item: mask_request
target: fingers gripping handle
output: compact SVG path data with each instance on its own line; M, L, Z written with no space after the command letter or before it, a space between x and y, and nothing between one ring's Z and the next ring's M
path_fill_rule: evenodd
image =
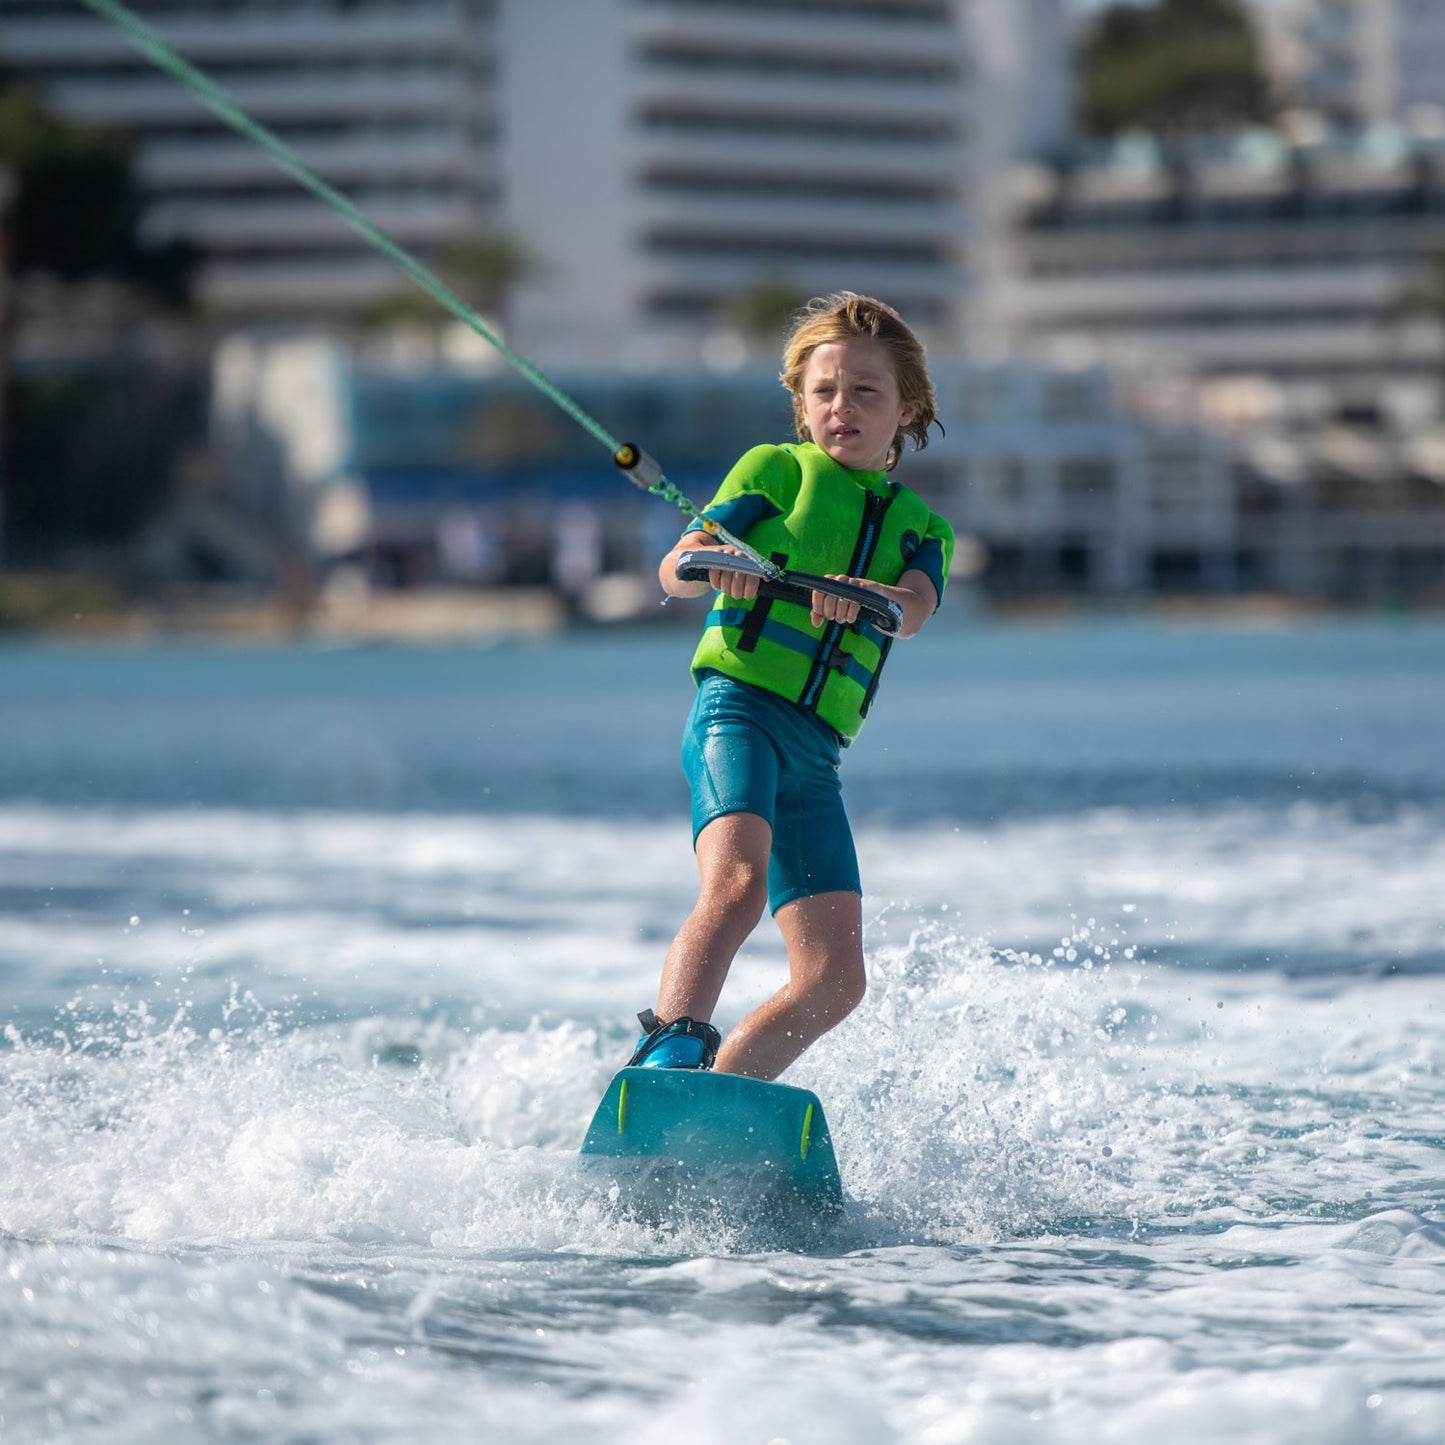
M891 599L861 585L801 572L788 572L770 580L763 568L747 558L710 549L684 551L679 557L675 569L678 579L686 581L706 581L710 570L729 571L761 577L759 594L811 607L812 592L819 591L858 604L860 623L866 623L889 635L896 635L903 626L903 609Z

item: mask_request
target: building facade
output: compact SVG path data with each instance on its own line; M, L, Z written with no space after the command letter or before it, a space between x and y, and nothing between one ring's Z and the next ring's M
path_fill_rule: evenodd
M1445 135L1382 126L1363 130L1288 135L1267 130L1166 145L1148 138L1127 138L1015 172L1005 305L1014 340L1023 352L1112 363L1127 370L1163 366L1201 375L1263 375L1282 382L1320 382L1337 392L1376 391L1395 377L1431 382L1445 362L1438 308L1430 301L1431 276L1445 250Z
M411 0L405 4L230 3L226 0L143 0L134 7L142 18L335 185L345 191L400 243L426 256L495 215L500 194L493 144L498 131L490 5L483 0ZM142 224L148 239L190 238L207 252L201 299L217 315L289 321L344 314L396 285L394 270L272 163L254 144L229 130L182 87L158 70L109 25L78 5L53 0L7 0L0 14L0 61L65 114L92 123L122 127L136 137L138 178L147 202Z
M506 215L510 225L539 248L547 283L518 298L518 327L544 351L603 358L617 336L631 338L624 361L644 368L686 356L699 336L716 330L731 301L765 282L801 296L847 287L883 295L938 335L956 329L963 301L976 69L964 5L941 0L590 0L580 3L503 4ZM723 351L710 359L721 365L742 360Z
M1363 128L1260 131L1171 142L1131 137L1017 170L1003 305L1016 349L1054 366L1106 367L1119 381L1124 412L1140 422L1132 452L1113 461L1080 514L1095 517L1094 537L1113 540L1120 563L1094 547L1088 575L1132 577L1148 591L1179 584L1343 598L1445 594L1445 434L1440 396L1445 364L1445 135L1383 123ZM1055 500L998 512L1015 530L1065 515ZM1190 436L1207 439L1186 465L1175 440ZM979 506L995 482L981 475ZM1026 473L1010 496L1027 497ZM1109 497L1120 505L1105 526ZM1060 482L1060 501L1078 487Z
M1018 148L1053 142L1069 126L1069 32L1066 0L315 0L133 0L142 17L408 249L430 264L453 242L485 231L513 236L534 261L532 280L514 291L506 316L521 343L545 357L648 368L686 362L739 365L751 337L740 302L757 293L805 296L844 287L885 295L934 338L956 340L969 307L968 279L986 228L985 183ZM314 324L349 316L399 284L395 269L267 159L74 0L7 0L0 14L0 58L66 114L134 132L149 238L192 237L208 253L200 288L207 310L224 321Z
M903 478L954 524L959 536L951 611L974 594L1002 604L1053 596L1101 600L1268 593L1307 600L1445 600L1445 494L1421 449L1445 453L1445 435L1378 427L1368 439L1343 426L1239 437L1209 423L1183 387L1168 407L1157 392L1142 396L1105 369L1016 364L939 366L934 377L946 430L903 463ZM606 456L579 430L556 427L546 400L507 370L486 376L378 369L314 340L259 342L238 334L218 354L215 434L242 467L246 456L285 460L292 494L305 509L319 572L348 596L484 586L550 588L582 616L663 618L654 567L679 534L680 514L622 482ZM645 436L677 485L704 502L735 458L740 437L786 439L792 432L791 409L771 367L751 366L725 376L695 370L645 378L599 371L560 378L583 405L628 435Z
M1255 11L1279 97L1284 102L1316 111L1337 122L1357 124L1406 119L1423 109L1445 107L1445 9L1434 0L1278 0L1265 4L1256 2Z

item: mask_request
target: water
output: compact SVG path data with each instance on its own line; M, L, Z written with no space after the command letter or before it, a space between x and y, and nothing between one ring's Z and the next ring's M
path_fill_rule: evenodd
M1361 622L1248 631L1121 623L937 630L899 650L877 715L844 765L866 878L871 988L863 1008L792 1071L825 1099L849 1200L843 1219L812 1233L700 1211L662 1219L626 1211L577 1172L574 1152L693 893L676 739L688 698L683 632L590 633L547 644L447 651L114 651L13 647L0 653L0 1087L0 1437L9 1442L534 1440L944 1442L1437 1442L1445 1423L1445 625ZM766 925L737 964L719 1022L732 1022L775 983L782 958Z

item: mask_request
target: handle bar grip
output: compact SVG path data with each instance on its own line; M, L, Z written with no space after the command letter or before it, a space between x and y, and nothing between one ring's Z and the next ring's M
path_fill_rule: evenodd
M767 578L757 564L745 557L709 548L686 551L679 556L675 569L677 578L686 581L705 581L710 570L728 571L761 577L759 595L810 606L813 591L817 591L857 603L860 608L858 622L865 622L888 635L896 635L903 626L903 611L897 603L866 587L812 574L791 571L776 579Z

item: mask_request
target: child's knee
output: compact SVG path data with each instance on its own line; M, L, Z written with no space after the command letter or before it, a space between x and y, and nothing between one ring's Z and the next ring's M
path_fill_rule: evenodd
M862 966L849 970L840 982L836 997L837 1016L835 1022L840 1021L859 1007L863 1001L867 987L866 974Z
M749 916L755 924L761 917L767 903L767 868L749 859L737 858L718 870L704 884L713 901L732 911Z
M850 967L824 973L807 991L808 997L807 1004L809 1013L825 1031L837 1026L861 1004L866 992L866 976L861 966Z

